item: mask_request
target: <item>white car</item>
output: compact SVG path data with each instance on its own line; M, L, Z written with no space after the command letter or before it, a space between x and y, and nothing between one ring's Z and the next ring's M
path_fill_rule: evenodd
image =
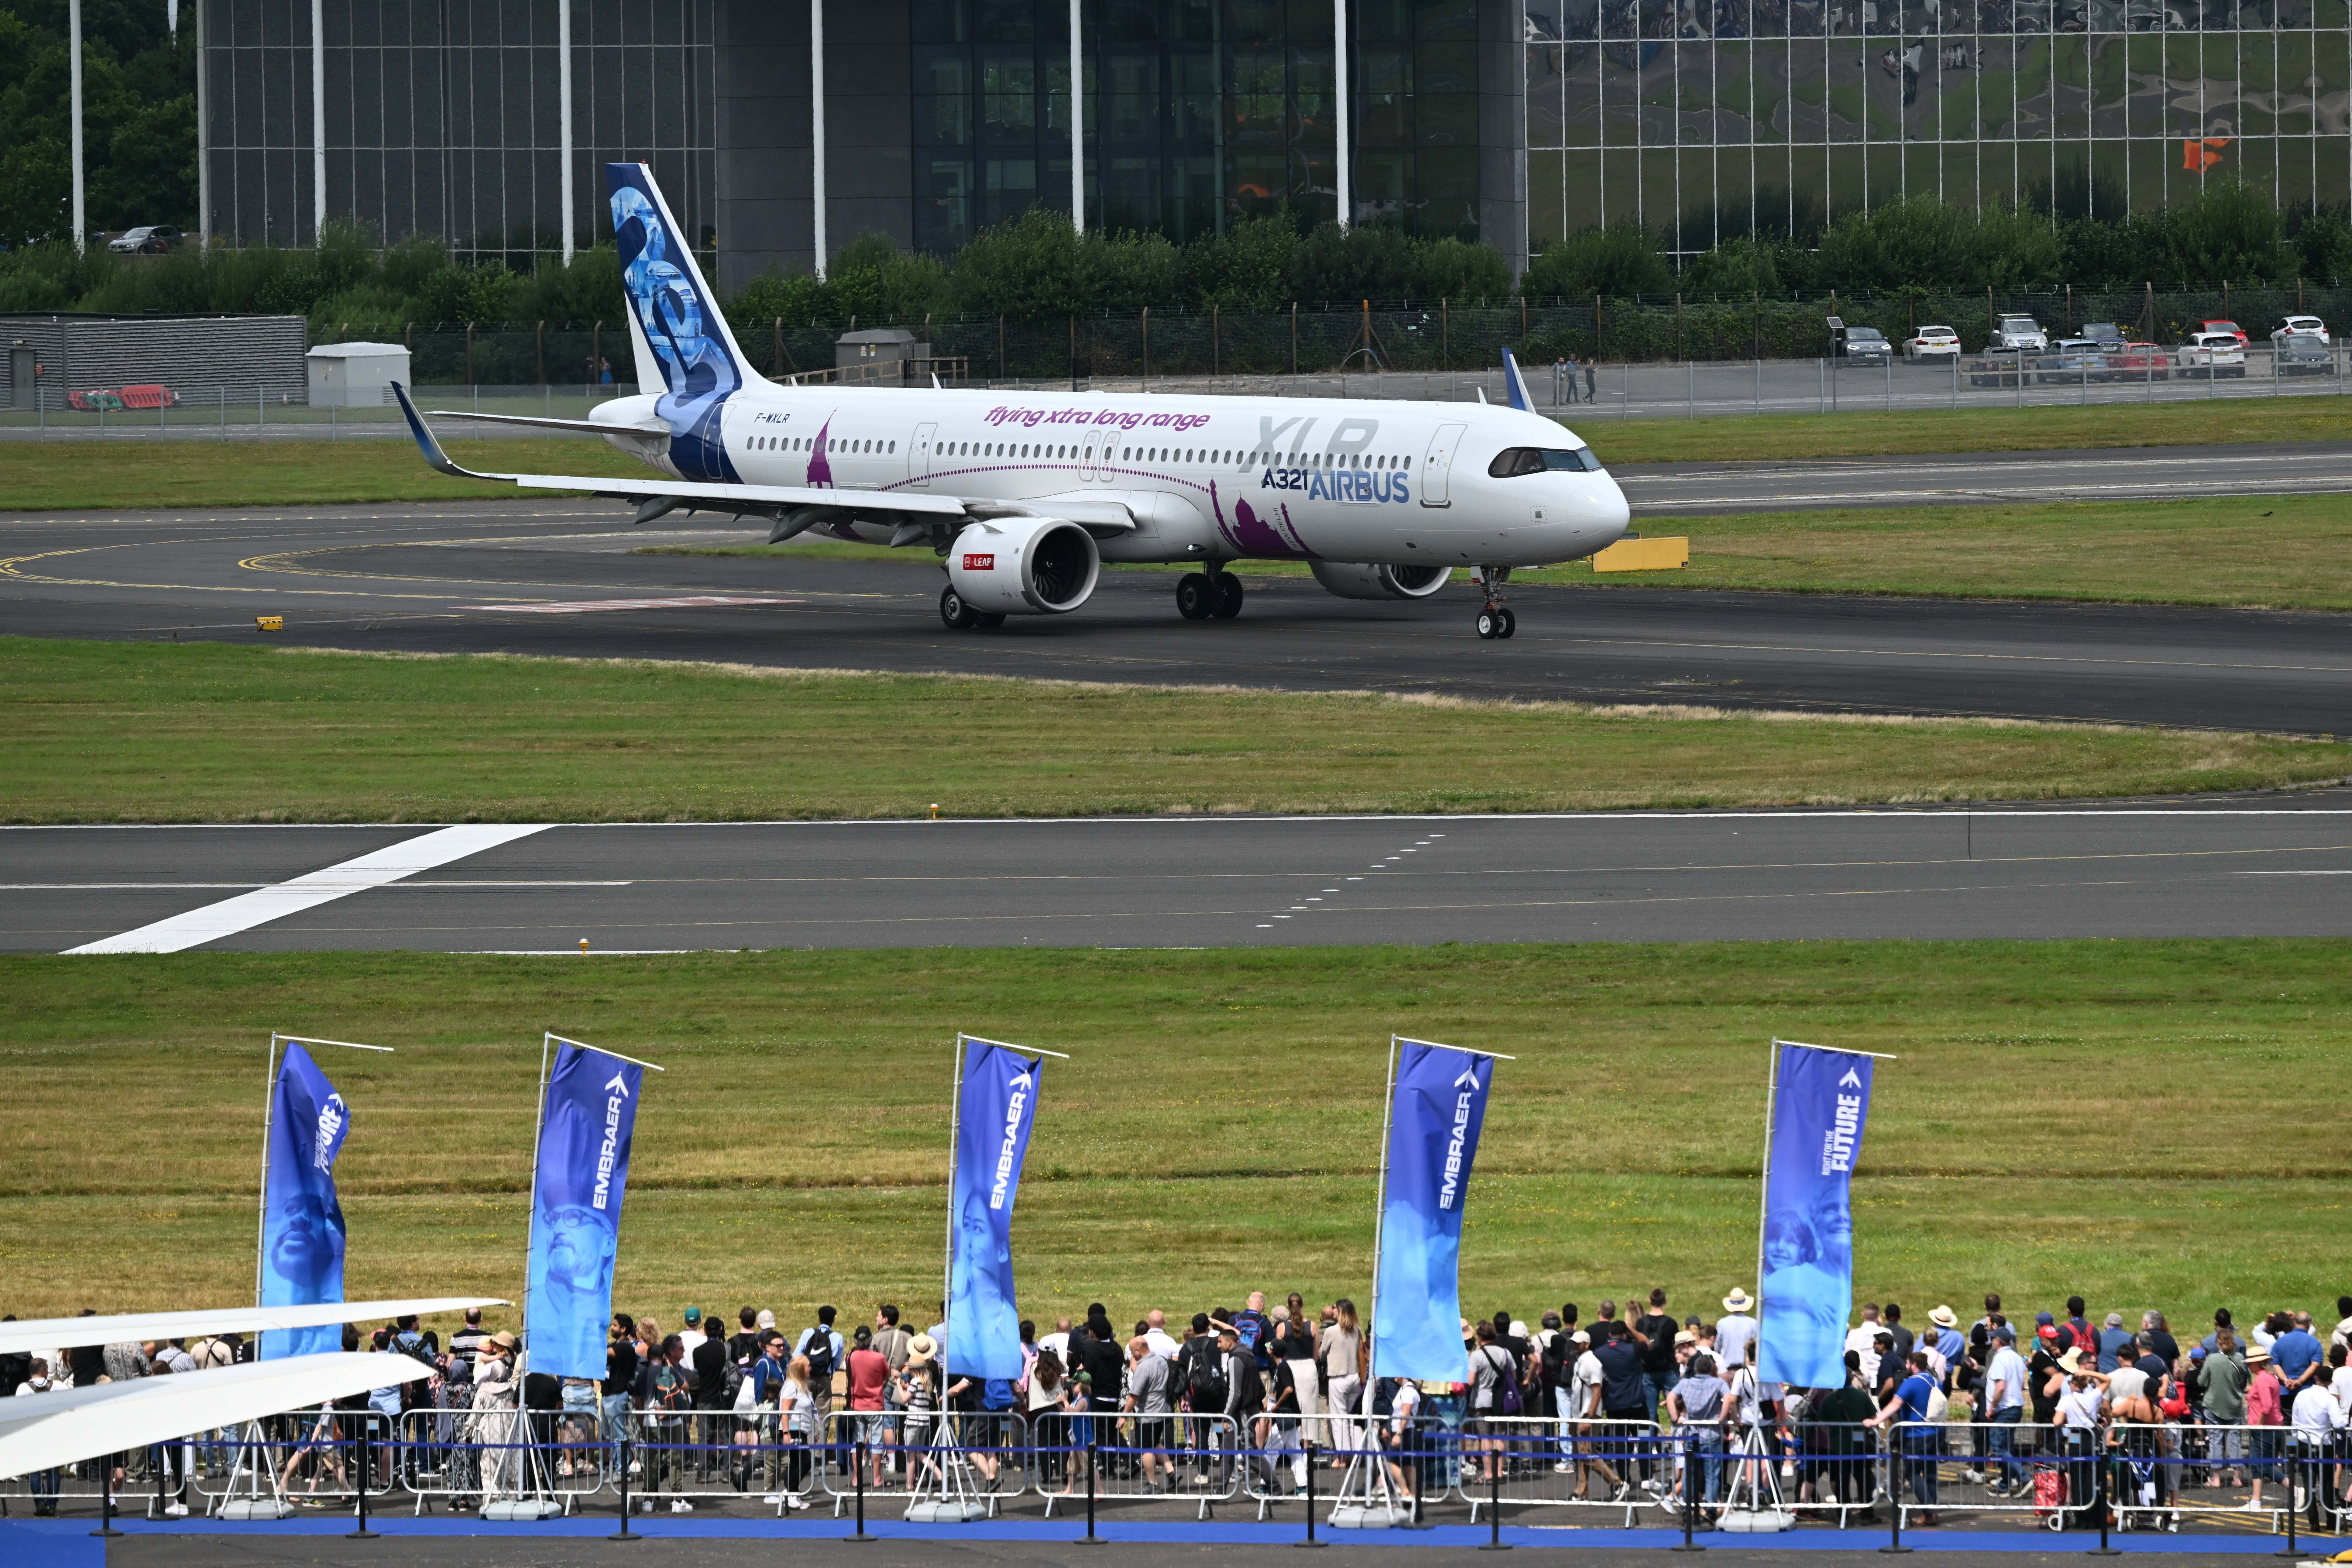
M2246 353L2234 334L2227 332L2197 332L2178 351L2178 363L2185 369L2208 369L2209 374L2222 378L2243 377L2246 374Z
M2039 353L2048 351L2048 339L2044 331L2032 316L2020 314L2007 314L1998 317L1988 350L2000 350Z
M1916 363L1928 358L1946 358L1957 360L1961 353L1960 341L1956 331L1948 326L1930 325L1921 328L1903 344L1906 359Z
M2284 324L2269 335L2274 346L2289 336L2310 337L2324 346L2329 345L2332 340L2323 320L2315 316L2305 315L2294 315L2286 318Z

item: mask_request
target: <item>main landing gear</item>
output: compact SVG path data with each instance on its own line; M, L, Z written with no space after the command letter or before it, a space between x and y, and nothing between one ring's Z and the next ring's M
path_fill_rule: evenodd
M943 590L940 602L940 612L943 622L950 630L992 629L1002 626L1006 618L1003 615L976 610L962 599L956 588L951 585Z
M1510 638L1516 632L1516 613L1504 605L1502 589L1508 578L1510 567L1484 566L1473 575L1484 589L1485 601L1476 617L1475 623L1478 637L1489 640Z
M1244 588L1239 576L1213 566L1210 573L1192 573L1181 576L1176 587L1176 599L1179 614L1188 620L1229 619L1238 616L1244 605Z

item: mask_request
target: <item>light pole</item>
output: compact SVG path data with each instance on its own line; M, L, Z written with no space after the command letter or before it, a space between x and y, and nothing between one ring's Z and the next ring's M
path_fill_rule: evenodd
M71 148L71 195L73 242L78 254L85 249L86 226L81 0L68 0L69 24Z

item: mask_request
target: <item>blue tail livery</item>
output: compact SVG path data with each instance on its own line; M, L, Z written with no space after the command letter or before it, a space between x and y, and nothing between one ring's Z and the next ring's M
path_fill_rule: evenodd
M1510 350L1505 347L1503 354L1508 405L1513 409L1524 412L1532 412L1532 401L1528 395L1522 371Z
M641 163L606 163L612 219L630 309L662 376L664 390L655 406L674 431L667 454L681 478L712 482L740 482L720 435L726 401L752 379L648 167Z

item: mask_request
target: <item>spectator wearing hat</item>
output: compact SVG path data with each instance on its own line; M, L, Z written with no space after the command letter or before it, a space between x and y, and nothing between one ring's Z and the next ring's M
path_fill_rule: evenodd
M907 1483L911 1489L926 1475L937 1478L940 1470L931 1451L940 1403L940 1377L934 1340L929 1334L916 1333L909 1338L907 1355L894 1380L901 1410L900 1446L907 1458Z
M2096 1462L2097 1438L2104 1415L2106 1377L2095 1368L2095 1352L2084 1346L2069 1347L2057 1360L2063 1384L2058 1391L2056 1422L2064 1443L2064 1451L2072 1480L2071 1500L2073 1506L2088 1508L2095 1494L2096 1481L2094 1467Z
M1950 1388L1953 1372L1963 1365L1968 1342L1960 1331L1956 1312L1948 1305L1939 1304L1928 1316L1933 1332L1927 1336L1938 1361L1937 1373L1947 1388Z
M2270 1351L2257 1344L2247 1351L2245 1360L2249 1379L2245 1397L2244 1424L2250 1428L2248 1447L2252 1477L2250 1500L2243 1507L2249 1510L2261 1510L2263 1480L2278 1479L2286 1404L2284 1384L2273 1366Z
M1755 1301L1741 1289L1736 1288L1721 1300L1725 1314L1716 1322L1716 1352L1722 1365L1737 1369L1747 1362L1746 1347L1756 1336L1758 1324L1754 1316Z

